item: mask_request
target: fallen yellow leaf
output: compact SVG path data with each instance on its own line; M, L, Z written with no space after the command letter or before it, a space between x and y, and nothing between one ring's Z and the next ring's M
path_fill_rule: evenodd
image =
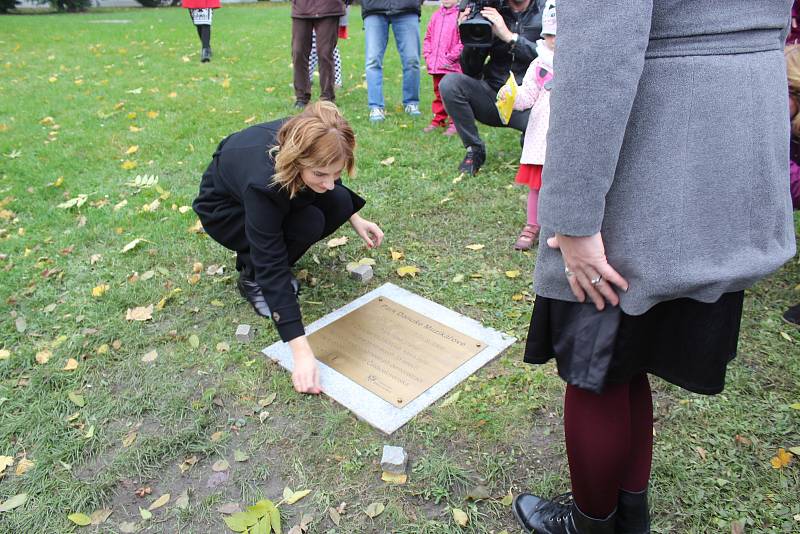
M153 119L157 118L159 116L159 112L157 111L148 111L147 114L148 118Z
M506 277L511 278L513 278L512 279L517 277L521 274L519 270L507 270L509 271L505 271L505 273Z
M132 145L127 149L125 153L126 155L130 155L135 153L139 150L139 146L137 145Z
M347 243L348 241L348 237L346 236L340 236L342 237L330 239L327 243L328 248L333 248L341 246Z
M389 166L393 164L395 161L395 157L392 156L380 161L380 163L385 166Z
M13 465L14 461L13 457L4 455L0 455L0 475L4 472L6 468Z
M245 124L249 124L255 121L256 117L257 116L253 115L245 119L244 122Z
M126 320L133 321L146 321L152 319L153 307L152 303L145 307L141 307L129 308L126 312Z
M143 356L142 355L141 361L146 363L150 363L156 360L158 356L158 352L155 349L148 352Z
M414 277L420 272L419 268L415 266L404 266L397 269L397 273L400 277L404 277L407 275Z
M137 167L137 163L133 161L129 160L125 160L121 165L121 167L125 170L129 170L133 169Z
M477 251L482 249L485 248L485 245L481 244L469 244L471 245L467 245L466 248L475 251Z
M227 89L230 88L230 78L225 78L222 82L221 86L222 84L223 89Z
M788 466L791 462L794 456L783 448L779 448L776 456L769 461L774 469L781 469Z
M129 131L135 133L139 132L143 130L143 128L138 127L134 125L130 125L129 127Z
M5 360L10 359L11 354L9 350L7 349L0 349L0 360Z
M73 358L69 358L66 362L64 368L63 366L62 370L67 371L72 371L77 369L78 367L78 362L77 360Z
M163 495L154 501L148 508L149 512L150 511L157 509L165 505L170 499L170 494L168 493Z
M37 362L42 365L48 363L48 362L52 356L52 354L50 350L45 349L40 351L36 353L35 358Z
M393 261L397 261L403 258L405 254L401 251L390 248L391 257Z
M104 295L108 290L110 285L106 284L99 284L92 289L92 296L95 297L100 297Z
M459 526L464 527L468 524L469 518L466 513L462 510L457 508L453 508L452 513L454 520Z
M19 476L23 475L32 468L34 467L35 463L32 461L27 459L27 457L22 457L24 458L20 459L15 469L15 475Z

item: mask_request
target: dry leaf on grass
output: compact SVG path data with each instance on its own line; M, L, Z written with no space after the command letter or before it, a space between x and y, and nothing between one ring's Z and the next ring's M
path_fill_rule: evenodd
M482 244L471 244L464 247L470 250L477 251L481 250L486 247Z
M381 161L380 160L380 164L385 166L389 166L393 164L395 161L395 157L391 156Z
M35 358L36 362L42 365L48 363L48 362L52 356L52 351L45 349L36 353Z
M163 506L169 502L170 498L170 494L168 493L161 496L149 505L148 510L151 511L157 509Z
M73 513L68 515L68 519L73 523L79 526L87 526L91 524L91 518L85 514L81 513Z
M214 472L218 472L227 471L230 467L230 465L227 460L223 459L217 461L212 465L212 469Z
M374 518L380 515L384 511L385 507L382 503L371 503L365 510L366 515L371 518Z
M464 527L468 524L469 518L466 513L462 510L457 508L453 508L452 511L453 519L459 526Z
M327 243L328 248L333 248L338 247L344 245L348 242L348 237L346 236L341 236L341 237L330 239Z
M18 462L15 471L16 476L21 476L31 469L36 465L32 460L28 460L26 456L23 456Z
M78 362L77 360L73 358L69 358L66 362L64 368L63 366L62 370L67 371L72 371L77 369L78 367Z
M415 266L403 266L396 270L397 273L401 278L407 276L415 277L417 273L421 272L419 268Z
M126 320L131 321L144 321L151 320L154 306L151 304L145 307L141 307L129 308L126 312Z

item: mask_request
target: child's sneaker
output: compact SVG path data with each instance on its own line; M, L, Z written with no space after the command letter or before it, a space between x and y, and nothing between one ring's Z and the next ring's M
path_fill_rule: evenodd
M407 104L404 108L405 113L413 117L416 117L421 116L421 112L419 108L418 104Z
M374 107L370 109L369 120L374 123L377 122L381 122L385 120L385 113L383 109L378 107Z
M452 136L457 134L457 131L455 125L451 122L447 128L443 133L443 135L448 136Z
M540 231L540 225L534 225L526 224L520 234L514 246L514 249L522 251L526 250L530 250L537 241Z

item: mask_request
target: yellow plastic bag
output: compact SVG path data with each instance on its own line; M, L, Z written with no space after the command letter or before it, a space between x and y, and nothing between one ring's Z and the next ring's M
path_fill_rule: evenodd
M496 106L501 120L504 125L508 124L508 122L513 111L513 107L518 91L518 86L513 73L510 73L506 84L499 90L496 102Z

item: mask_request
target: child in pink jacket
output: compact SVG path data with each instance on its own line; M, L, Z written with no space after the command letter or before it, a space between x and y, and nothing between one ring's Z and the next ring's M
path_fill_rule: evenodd
M537 42L537 57L530 65L520 86L513 106L515 110L531 109L525 135L520 166L514 182L529 186L529 193L527 205L527 221L514 246L515 250L529 250L538 240L540 230L537 213L538 201L546 150L546 139L550 114L550 93L553 77L553 59L555 47L556 29L555 0L547 0L542 17L542 39ZM508 90L505 86L500 91Z
M430 124L424 128L424 132L430 132L438 128L447 126L444 135L453 135L457 132L452 122L448 125L448 116L443 104L439 90L439 83L446 74L453 72L461 73L460 56L462 48L458 31L458 12L457 0L441 0L441 6L432 16L429 22L423 44L423 55L426 62L428 72L433 78L434 98L432 105L433 118Z

